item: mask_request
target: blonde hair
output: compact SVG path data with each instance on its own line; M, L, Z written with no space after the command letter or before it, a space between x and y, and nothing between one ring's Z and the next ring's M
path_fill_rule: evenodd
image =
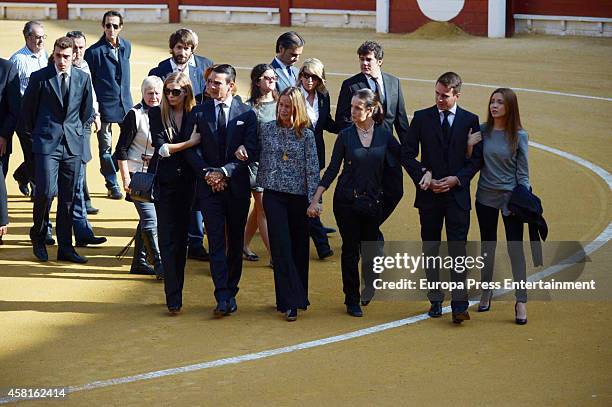
M328 92L325 85L326 80L325 75L324 65L319 59L315 58L309 58L304 61L299 73L298 77L301 78L304 73L315 76L319 79L319 83L316 87L316 91L323 94L327 94Z
M279 102L282 97L286 96L290 99L292 104L291 121L291 126L295 131L298 139L302 137L304 133L304 129L309 127L311 123L306 110L305 100L301 91L296 87L289 87L282 91L279 97ZM276 115L277 125L280 125L279 107L281 103L278 103L276 109Z
M185 93L185 98L183 104L183 108L184 112L189 113L196 104L192 85L188 76L182 72L177 72L171 74L164 80L164 90L168 84L177 84ZM165 92L163 92L160 106L162 122L167 133L170 141L172 141L176 135L175 132L176 125L171 105L170 105Z

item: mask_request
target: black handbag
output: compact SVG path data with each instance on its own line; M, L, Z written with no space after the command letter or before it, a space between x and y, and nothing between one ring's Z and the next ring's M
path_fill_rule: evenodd
M359 214L363 216L372 217L377 217L381 214L382 204L381 193L376 194L376 196L367 193L363 193L359 194L354 189L354 198L352 204L352 209Z
M155 200L154 188L155 184L155 179L159 158L156 162L155 172L151 173L142 171L136 172L132 175L129 186L130 190L130 197L132 201L151 203ZM145 148L145 157L147 151L148 139ZM141 170L144 170L144 158L143 163Z

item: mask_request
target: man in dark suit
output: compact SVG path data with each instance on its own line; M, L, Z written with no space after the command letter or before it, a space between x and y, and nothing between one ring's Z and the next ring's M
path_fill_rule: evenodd
M398 78L381 70L384 54L383 46L374 41L365 41L357 50L361 72L343 81L336 108L335 121L340 130L352 125L351 114L351 100L354 94L361 89L367 88L373 90L377 95L383 107L385 116L383 124L393 135L393 129L401 143L408 133L409 123L400 82ZM383 202L380 223L382 224L392 213L403 196L403 174L400 166L386 166L384 170L383 187ZM375 294L371 283L375 277L371 270L361 270L366 283L362 295L362 304L367 305ZM379 229L379 240L384 240L383 236Z
M184 72L188 74L191 81L197 104L202 103L205 89L204 71L208 66L212 65L212 61L203 57L197 57L207 60L199 62L207 67L203 69L197 66L197 60L193 55L197 41L194 37L192 30L182 28L170 35L169 42L171 57L162 61L154 68L149 71L149 75L159 76L163 81L170 73L177 72Z
M15 131L21 103L20 82L17 70L13 63L7 60L0 58L0 245L2 242L2 236L7 232L8 218L8 210L7 193L5 180L8 169L9 158L12 151L12 138Z
M223 64L213 69L207 81L208 92L212 98L192 109L184 134L191 134L194 128L201 134L201 145L186 151L186 157L198 177L197 198L203 213L209 244L211 272L215 286L215 297L218 303L214 311L216 316L228 315L237 310L236 297L242 270L242 254L245 228L250 202L250 184L247 166L248 162L239 160L233 154L239 146L244 145L249 157L255 157L257 145L257 120L256 115L249 106L240 102L232 96L236 74L235 70L231 65Z
M446 225L449 255L455 258L466 255L466 243L470 220L470 181L481 166L482 158L482 142L475 146L471 158L466 159L467 143L469 133L479 131L479 117L457 106L462 84L461 78L455 72L447 72L439 77L435 86L436 105L426 109L415 112L407 138L402 144L402 165L406 168L416 187L416 196L414 205L419 211L424 256L438 256L443 225ZM467 289L452 290L452 299L451 304L454 322L458 324L469 319ZM428 314L432 317L440 317L444 295L440 289L430 289L427 296L432 304ZM439 269L434 265L426 269L428 282L439 283ZM452 281L465 283L465 272L450 269ZM416 160L421 149L421 161Z
M81 263L85 263L87 259L78 255L72 244L72 207L83 151L83 128L92 124L94 117L92 91L89 76L82 71L72 68L74 43L72 38L62 37L55 41L53 55L54 63L32 74L23 98L22 109L22 125L24 134L32 139L32 148L36 164L35 175L36 190L33 214L34 224L30 231L34 254L40 261L47 261L48 257L45 241L49 216L49 205L55 195L58 196L56 227L58 240L58 248L57 259Z
M123 18L119 12L113 10L105 12L102 21L104 35L94 44L86 50L84 58L88 64L99 105L99 110L101 117L101 129L97 132L100 162L101 166L100 171L104 177L107 190L107 196L112 199L119 199L123 197L116 177L117 167L112 158L112 123L122 123L124 117L133 106L130 90L130 64L131 46L130 42L118 36L123 27Z
M279 93L288 87L295 86L299 75L299 69L294 66L299 60L302 53L305 41L297 32L291 31L284 33L278 37L276 44L276 57L272 60L271 65L274 69L277 76L276 88Z

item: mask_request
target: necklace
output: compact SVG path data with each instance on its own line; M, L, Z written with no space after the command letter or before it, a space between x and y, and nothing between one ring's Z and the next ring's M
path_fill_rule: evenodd
M374 123L372 123L372 124L369 128L365 129L363 129L359 126L356 123L355 125L358 131L359 136L362 138L367 138L372 130L374 126Z
M284 161L288 161L289 160L288 151L288 146L289 140L288 130L285 128L281 127L281 134L283 135L284 141L284 151L282 156L282 160Z

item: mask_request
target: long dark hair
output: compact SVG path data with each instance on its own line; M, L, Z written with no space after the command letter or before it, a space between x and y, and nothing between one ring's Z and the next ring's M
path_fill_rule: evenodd
M274 68L268 64L257 64L252 70L250 76L251 80L250 89L250 97L248 101L251 105L255 107L259 106L261 99L263 95L258 85L261 77L267 70L272 70L274 73ZM278 93L275 89L272 92L274 100L278 100Z
M518 131L523 129L521 122L517 97L514 91L509 88L497 88L491 94L489 100L489 105L486 126L486 133L490 134L493 128L494 122L490 109L490 105L493 95L497 93L501 94L504 101L505 113L505 133L510 147L513 153L518 149Z
M357 91L353 96L361 100L364 104L366 108L372 108L372 118L377 125L381 124L384 120L384 111L382 105L379 100L375 92L368 88L364 88Z

